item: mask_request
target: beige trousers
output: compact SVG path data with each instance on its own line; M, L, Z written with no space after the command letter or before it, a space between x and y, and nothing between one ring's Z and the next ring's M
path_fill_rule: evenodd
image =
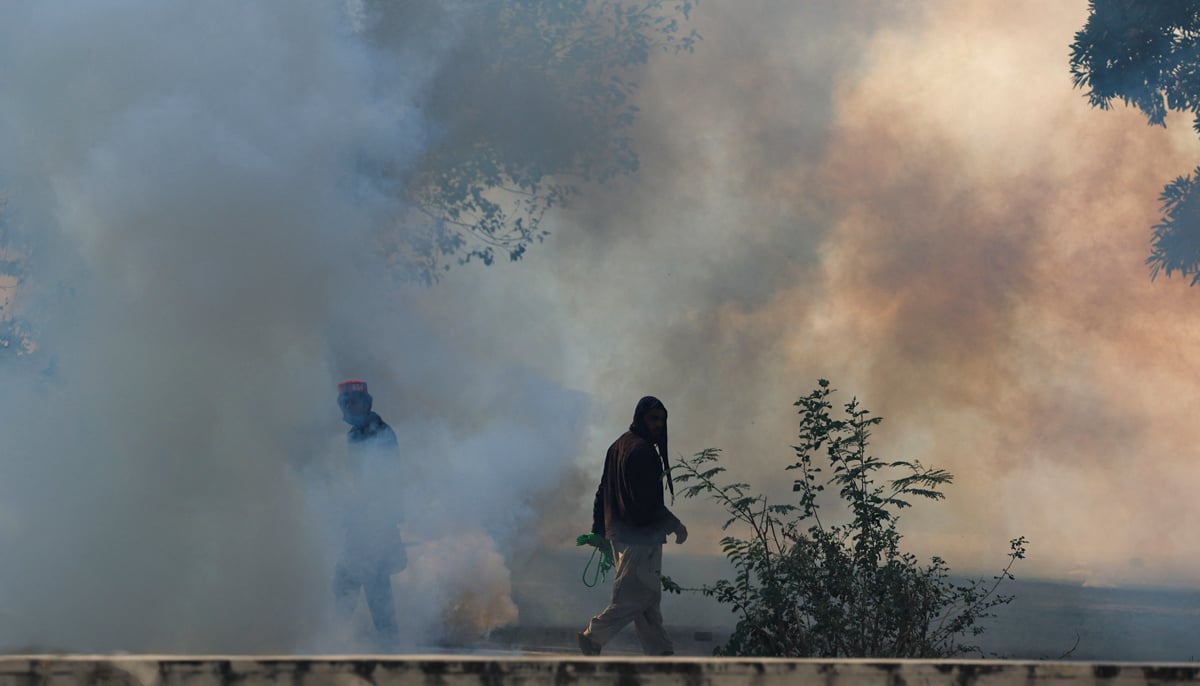
M601 645L605 644L631 621L646 655L661 655L673 653L673 646L664 627L660 606L662 591L661 578L662 544L626 544L613 541L617 558L613 589L610 604L598 615L592 618L583 633L593 641Z

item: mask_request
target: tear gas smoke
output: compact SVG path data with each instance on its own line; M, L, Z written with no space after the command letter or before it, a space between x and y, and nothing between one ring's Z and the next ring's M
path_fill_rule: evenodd
M1185 457L1195 441L1188 416L1196 396L1187 371L1195 362L1183 343L1197 324L1192 292L1177 280L1151 281L1143 264L1162 184L1194 168L1200 146L1186 120L1151 129L1137 111L1095 111L1071 84L1066 55L1073 34L1086 20L1086 3L858 3L705 3L695 22L705 41L688 60L654 62L644 80L637 142L643 152L641 174L590 192L559 217L578 241L556 240L532 260L571 304L571 348L608 340L579 367L570 385L595 389L600 425L619 426L629 411L628 387L663 398L671 411L672 447L684 455L708 446L724 448L729 467L779 501L792 498L785 472L797 421L790 405L822 376L884 418L872 444L880 457L918 459L956 474L946 500L904 513L903 529L914 552L945 556L957 572L995 573L1011 538L1024 534L1033 542L1019 573L1100 583L1195 585L1200 562L1182 543L1199 516L1185 494L1196 484ZM719 520L709 503L681 502L676 511L694 531L688 550L716 544ZM592 435L587 453L601 455L609 435Z
M513 621L506 562L533 514L521 504L552 489L571 465L586 407L580 395L547 381L512 354L477 344L459 336L495 335L472 325L469 310L422 312L419 293L396 297L391 275L372 256L378 228L403 208L367 169L408 166L427 140L428 125L415 103L436 55L387 52L361 38L362 4L314 0L294 3L98 1L4 6L0 13L0 178L10 214L33 248L23 306L46 313L37 343L46 371L9 364L0 371L0 429L4 477L0 485L0 544L7 552L0 574L0 648L219 652L318 650L355 647L336 644L331 619L329 519L306 478L314 465L337 460L345 437L334 400L334 382L352 375L369 379L378 410L403 438L411 521L425 543L397 584L404 589L409 643L428 642ZM454 13L442 13L424 35L452 40Z
M1086 17L1086 3L886 2L790 3L705 1L694 19L705 39L694 56L653 62L642 79L635 138L641 173L586 191L553 218L554 236L519 264L460 270L436 288L393 297L368 249L380 216L394 216L397 201L360 173L362 158L406 165L432 133L413 98L459 32L470 3L445 4L406 31L410 52L381 55L359 41L340 4L192 6L114 1L81 8L52 2L0 10L0 170L13 222L38 227L34 282L22 297L54 303L41 340L58 365L51 380L5 370L0 401L6 475L0 487L0 541L21 556L0 571L4 643L47 641L71 648L305 649L319 640L304 630L325 612L318 513L287 464L321 459L338 429L330 389L341 376L369 378L378 407L426 475L414 481L413 521L431 528L430 553L396 581L410 590L437 576L432 553L478 566L410 612L428 623L458 616L444 592L487 597L478 614L509 622L502 557L543 537L566 545L585 523L605 448L628 422L636 397L653 393L668 405L675 452L721 447L740 477L786 499L794 400L822 376L887 420L874 437L879 456L919 459L957 474L946 501L905 513L906 540L921 554L942 554L956 571L991 570L1016 534L1032 540L1024 573L1100 583L1197 583L1190 456L1195 356L1184 344L1197 325L1192 292L1171 279L1151 283L1142 263L1162 183L1194 168L1199 145L1188 125L1150 130L1136 111L1095 112L1070 84L1066 47ZM715 550L718 518L707 503L680 501L675 508L693 532L686 550ZM110 617L140 607L139 621L115 632ZM537 507L555 513L534 524Z

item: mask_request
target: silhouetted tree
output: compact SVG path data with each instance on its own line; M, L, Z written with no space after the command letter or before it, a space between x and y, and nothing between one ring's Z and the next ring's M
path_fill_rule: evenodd
M638 110L634 102L636 70L657 54L691 51L699 35L683 28L694 4L693 0L622 2L611 0L494 0L476 5L469 14L452 17L441 0L402 2L380 2L368 6L367 26L371 37L384 47L400 49L427 39L413 33L431 26L454 26L454 40L428 50L439 54L421 105L437 134L415 169L398 172L393 181L416 211L404 219L396 240L388 244L389 257L430 282L453 261L491 263L499 256L520 260L529 245L548 235L541 222L546 211L567 201L580 182L607 179L637 170L638 160L629 132Z
M498 256L519 261L531 244L549 235L541 222L548 209L564 204L584 181L602 181L637 170L638 158L629 132L639 109L634 103L637 71L655 55L692 51L700 35L684 27L697 0L488 0L472 3L447 3L442 0L362 0L357 6L359 24L366 38L404 67L398 71L380 70L405 79L425 79L418 104L432 132L415 167L400 166L388 160L360 160L360 170L409 208L394 220L394 231L385 231L379 247L401 275L432 284L450 264L477 261L490 265ZM32 324L14 314L14 284L26 276L28 249L0 223L0 354L30 349Z
M1107 110L1115 99L1142 110L1151 125L1164 126L1168 109L1192 114L1194 129L1200 134L1200 0L1091 0L1086 25L1074 36L1070 66L1076 87L1087 89L1087 97L1093 106ZM1164 216L1153 228L1152 249L1147 261L1153 279L1158 273L1191 275L1191 286L1200 283L1200 203L1195 186L1200 177L1200 166L1189 175L1177 177L1161 194Z

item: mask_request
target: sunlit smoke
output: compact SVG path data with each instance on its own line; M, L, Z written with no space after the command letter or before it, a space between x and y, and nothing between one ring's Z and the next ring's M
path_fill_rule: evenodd
M1195 557L1179 545L1198 518L1185 493L1196 484L1187 466L1195 391L1186 370L1195 365L1185 343L1196 327L1192 292L1177 281L1150 281L1144 261L1162 184L1194 167L1200 146L1186 121L1155 130L1134 110L1092 110L1066 70L1068 45L1087 16L1087 3L859 3L828 4L708 3L696 21L706 40L692 61L658 63L648 76L638 140L647 148L638 180L593 192L563 218L579 228L587 249L556 242L552 272L567 301L588 303L571 317L575 340L622 340L579 367L580 387L596 388L607 426L619 426L632 401L631 385L662 398L671 410L673 448L684 455L708 446L724 448L730 468L780 501L791 498L786 472L797 421L791 404L823 377L885 419L872 446L881 458L918 459L956 474L946 500L905 513L906 542L919 553L943 555L959 571L995 572L1011 538L1024 534L1032 541L1023 574L1075 579L1085 569L1093 583L1197 583ZM698 546L719 539L719 519L708 504L685 502L678 507ZM610 436L594 435L591 452L600 455Z
M22 553L0 570L0 647L34 644L75 649L318 650L328 621L326 513L309 496L306 466L335 458L343 444L332 388L343 377L368 378L380 413L397 430L412 479L404 491L411 566L395 580L410 639L463 641L522 615L511 603L506 558L542 544L565 546L584 529L605 449L628 424L636 398L653 393L669 407L676 454L719 446L738 476L786 500L796 401L821 376L886 419L873 444L882 457L918 459L956 474L946 500L904 513L905 541L919 553L944 555L956 571L992 570L1017 534L1032 540L1021 574L1078 580L1081 584L1196 583L1193 433L1195 293L1174 280L1151 282L1143 262L1162 184L1195 167L1199 145L1186 123L1151 130L1137 111L1095 111L1071 85L1066 51L1088 3L885 2L789 3L705 0L694 21L705 38L695 55L652 63L640 80L637 175L583 188L574 205L553 214L553 235L518 264L458 270L432 290L400 290L371 253L379 227L405 210L369 170L408 166L437 132L419 106L422 87L452 46L472 3L443 3L388 48L360 40L371 13L363 3L189 5L114 0L80 6L54 2L0 9L0 181L9 222L28 229L31 275L20 306L42 313L38 370L2 370L0 544ZM680 499L674 508L693 532L685 551L716 553L721 518L709 504ZM138 607L137 622L110 624Z

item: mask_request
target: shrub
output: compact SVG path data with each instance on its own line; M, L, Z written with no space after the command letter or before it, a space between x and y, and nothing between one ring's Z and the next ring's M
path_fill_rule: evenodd
M726 536L720 542L736 576L694 589L684 589L664 576L664 586L669 592L695 591L729 606L739 618L728 643L715 651L718 655L743 656L939 658L983 651L967 641L985 631L979 622L1014 598L997 592L1016 560L1024 558L1026 538L1011 539L1007 565L991 580L952 581L946 561L935 556L926 564L900 549L897 513L913 498L942 499L941 487L952 482L952 474L911 461L884 461L867 454L871 428L882 422L853 400L843 405L844 417L833 417L830 382L821 378L816 389L799 400L800 428L794 461L785 468L797 473L793 486L797 502L772 504L762 495L752 495L748 483L717 483L724 470L718 449L703 450L673 469L686 497L706 496L720 503L729 515L723 531L736 524L748 537ZM833 486L845 511L839 520L822 518L820 493ZM889 479L881 469L901 475Z

